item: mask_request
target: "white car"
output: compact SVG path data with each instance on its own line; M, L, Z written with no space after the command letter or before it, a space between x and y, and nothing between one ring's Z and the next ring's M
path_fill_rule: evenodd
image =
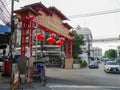
M115 61L106 61L106 63L104 65L104 71L108 73L111 72L120 73L120 65Z

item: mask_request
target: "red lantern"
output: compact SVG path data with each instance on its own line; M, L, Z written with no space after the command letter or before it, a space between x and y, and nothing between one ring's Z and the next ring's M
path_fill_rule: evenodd
M37 38L38 42L39 41L40 44L41 40L43 40L45 37L43 34L39 33L38 32L37 37L36 37L36 34L34 37L36 41L36 38Z
M56 40L52 37L50 37L47 39L47 43L51 44L50 45L54 43L55 41Z
M59 40L57 42L56 40L56 45L61 46L63 45L63 41Z

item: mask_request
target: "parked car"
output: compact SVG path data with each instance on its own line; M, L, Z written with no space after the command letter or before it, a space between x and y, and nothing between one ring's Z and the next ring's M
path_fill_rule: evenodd
M111 73L113 72L117 73L120 73L120 65L115 61L106 61L104 65L104 71L108 73L111 72Z
M97 61L91 61L89 65L89 68L99 68L99 65Z
M119 65L120 63L120 57L116 57L115 59L117 63L118 62Z
M3 71L3 62L0 62L0 72Z

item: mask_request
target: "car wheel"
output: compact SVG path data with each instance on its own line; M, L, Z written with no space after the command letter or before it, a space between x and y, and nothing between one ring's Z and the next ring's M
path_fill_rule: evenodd
M109 72L104 69L104 70L107 74Z
M106 70L106 73L108 73L110 72Z
M106 73L109 73L107 70Z

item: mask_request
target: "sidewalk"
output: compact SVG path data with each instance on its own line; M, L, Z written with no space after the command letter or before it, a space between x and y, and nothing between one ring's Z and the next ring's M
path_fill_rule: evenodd
M10 86L10 78L6 77L4 77L0 76L0 90L9 90Z
M31 84L27 83L24 83L20 84L19 88L15 90L52 90L46 85L47 86L43 86L38 82L32 82ZM4 77L0 76L0 90L10 90L10 78L6 77Z
M23 88L23 90L51 90L47 85L43 86L38 82L34 82L30 84L28 83L22 84L21 83L20 88Z
M19 88L15 90L52 90L50 88L46 86L42 86L41 84L37 82L37 83L34 82L30 84L29 83L25 83L19 85L21 86L17 87ZM10 90L10 80L7 78L0 77L0 90Z

